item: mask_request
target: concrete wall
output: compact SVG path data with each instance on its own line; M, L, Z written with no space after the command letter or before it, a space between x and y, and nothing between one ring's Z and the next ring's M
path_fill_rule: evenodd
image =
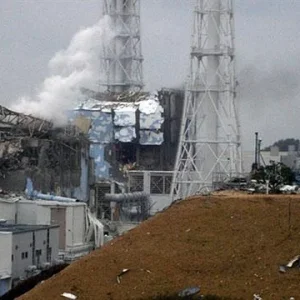
M12 254L13 240L12 233L8 232L0 232L0 297L4 294L10 290L12 281L11 279L12 273Z
M56 261L54 260L57 260L59 256L59 227L55 227L57 228L51 228L49 234L49 246L51 249L51 253L50 262L52 263Z
M89 199L89 162L87 158L82 154L81 161L81 170L80 183L80 187L75 188L74 191L74 198L87 202Z
M63 235L65 239L64 246L69 247L76 246L84 244L85 240L85 211L86 207L85 204L74 205L66 206L62 205L61 208L66 209L65 233ZM17 218L18 224L38 225L56 225L52 223L51 208L55 208L56 204L51 205L51 203L44 205L40 205L43 203L37 203L34 201L29 201L25 200L17 203ZM13 209L14 205L0 202L0 219L6 216L11 216L15 214ZM2 209L6 212L2 214Z
M18 224L39 225L51 225L51 217L50 210L48 206L40 205L33 201L21 201L9 204L4 202L0 202L0 219L3 218L5 219L13 216L14 221L16 215L16 220Z
M85 207L83 206L72 206L67 208L66 217L66 246L68 247L78 245L80 245L84 243L85 223Z
M0 278L4 276L11 276L12 270L12 244L13 242L12 233L8 232L0 232Z
M24 232L26 233L13 234L13 261L12 274L13 279L19 278L21 277L25 278L26 275L25 270L29 265L32 265L32 243L33 241L32 232ZM22 253L27 253L27 257L22 256Z
M39 205L37 205L36 208L36 224L39 225L51 225L51 210L49 206Z
M18 224L22 224L35 225L37 224L37 211L35 202L31 201L33 202L25 201L27 202L18 202L17 207L17 218Z
M13 202L7 203L9 202L4 202L0 201L0 219L4 219L8 221L8 222L12 224L16 223L16 203L11 203Z
M41 263L47 262L47 230L38 230L40 231L35 231L35 251L40 253L38 256L36 252L35 254L35 260L34 265L36 265L39 267L43 264Z
M171 197L169 194L161 195L153 195L153 193L150 197L151 201L151 207L150 214L153 215L161 211L171 205L172 201Z
M26 278L26 271L27 267L31 265L35 265L38 267L47 262L49 257L47 257L47 229L42 229L33 231L13 234L13 258L12 269L13 279ZM51 259L49 262L53 262L54 260L58 259L58 234L59 230L56 226L55 228L49 228L49 248L51 248ZM27 253L25 257L23 253Z
M150 195L151 205L150 214L153 215L162 210L168 207L172 202L171 196L169 190L167 183L171 184L172 178L172 172L146 171L139 171L135 172L129 172L130 176L137 175L139 176L140 186L142 186L142 191ZM158 179L158 183L162 183L157 185L156 193L152 190L151 185L152 180L151 180L153 176ZM141 185L141 179L144 183ZM155 188L155 183L154 186Z

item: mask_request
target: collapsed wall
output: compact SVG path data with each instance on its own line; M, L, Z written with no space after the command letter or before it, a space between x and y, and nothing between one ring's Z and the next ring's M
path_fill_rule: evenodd
M25 191L26 177L32 178L36 189L45 193L53 193L64 196L71 197L86 201L88 200L89 168L90 161L89 156L89 141L84 135L71 126L63 128L54 128L51 123L34 117L16 113L1 107L0 114L0 187L5 190L19 192Z

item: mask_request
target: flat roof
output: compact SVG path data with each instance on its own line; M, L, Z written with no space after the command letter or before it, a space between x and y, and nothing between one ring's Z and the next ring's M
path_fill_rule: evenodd
M71 207L78 206L86 206L86 202L79 202L81 201L75 202L60 202L52 200L40 200L38 199L34 200L30 200L22 197L14 198L1 198L0 196L0 202L12 204L18 202L22 204L26 203L29 204L36 204L42 206L61 206L68 207L73 206Z
M0 224L0 233L3 232L10 232L14 234L16 233L20 233L37 231L42 230L59 227L59 225L39 225L13 224Z

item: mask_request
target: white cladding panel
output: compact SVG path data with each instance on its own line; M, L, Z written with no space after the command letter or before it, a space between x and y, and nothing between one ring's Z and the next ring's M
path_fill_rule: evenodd
M0 201L0 219L4 219L8 221L10 223L15 223L16 213L16 203L14 202L8 202Z
M58 235L59 229L57 226L56 228L42 229L13 234L13 244L12 248L13 260L12 266L13 274L12 278L17 279L26 277L26 270L30 265L34 265L41 268L44 263L48 262L50 263L57 259L58 259ZM48 254L47 256L47 245L51 250L51 256ZM49 241L48 239L47 232L49 229Z
M35 225L37 224L37 216L36 203L32 201L32 203L28 201L24 202L20 201L19 203L18 201L17 216L17 220L18 224L22 224Z
M38 204L36 208L37 212L36 219L36 224L39 225L51 225L51 207L47 206L39 205Z
M28 266L32 264L32 232L25 232L23 233L13 234L13 256L12 269L13 279L18 278L25 278L26 274L25 270Z
M12 233L8 232L0 232L0 277L11 276L12 270Z
M67 207L66 222L66 243L67 247L70 246L80 245L84 243L85 225L85 206L73 206L71 207Z
M51 228L49 238L49 245L51 249L50 262L53 262L58 259L59 255L59 227L55 227L57 228Z

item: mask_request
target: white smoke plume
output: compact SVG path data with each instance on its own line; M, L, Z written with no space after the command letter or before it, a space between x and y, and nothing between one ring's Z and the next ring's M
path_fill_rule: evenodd
M48 66L49 70L49 75L40 86L37 93L34 97L22 97L15 103L11 107L11 109L20 112L53 121L56 126L63 125L68 121L65 112L73 108L84 96L81 92L81 88L96 89L102 75L100 69L100 54L104 46L115 36L110 28L110 18L106 16L92 26L82 29L74 35L67 49L57 52L49 62Z

